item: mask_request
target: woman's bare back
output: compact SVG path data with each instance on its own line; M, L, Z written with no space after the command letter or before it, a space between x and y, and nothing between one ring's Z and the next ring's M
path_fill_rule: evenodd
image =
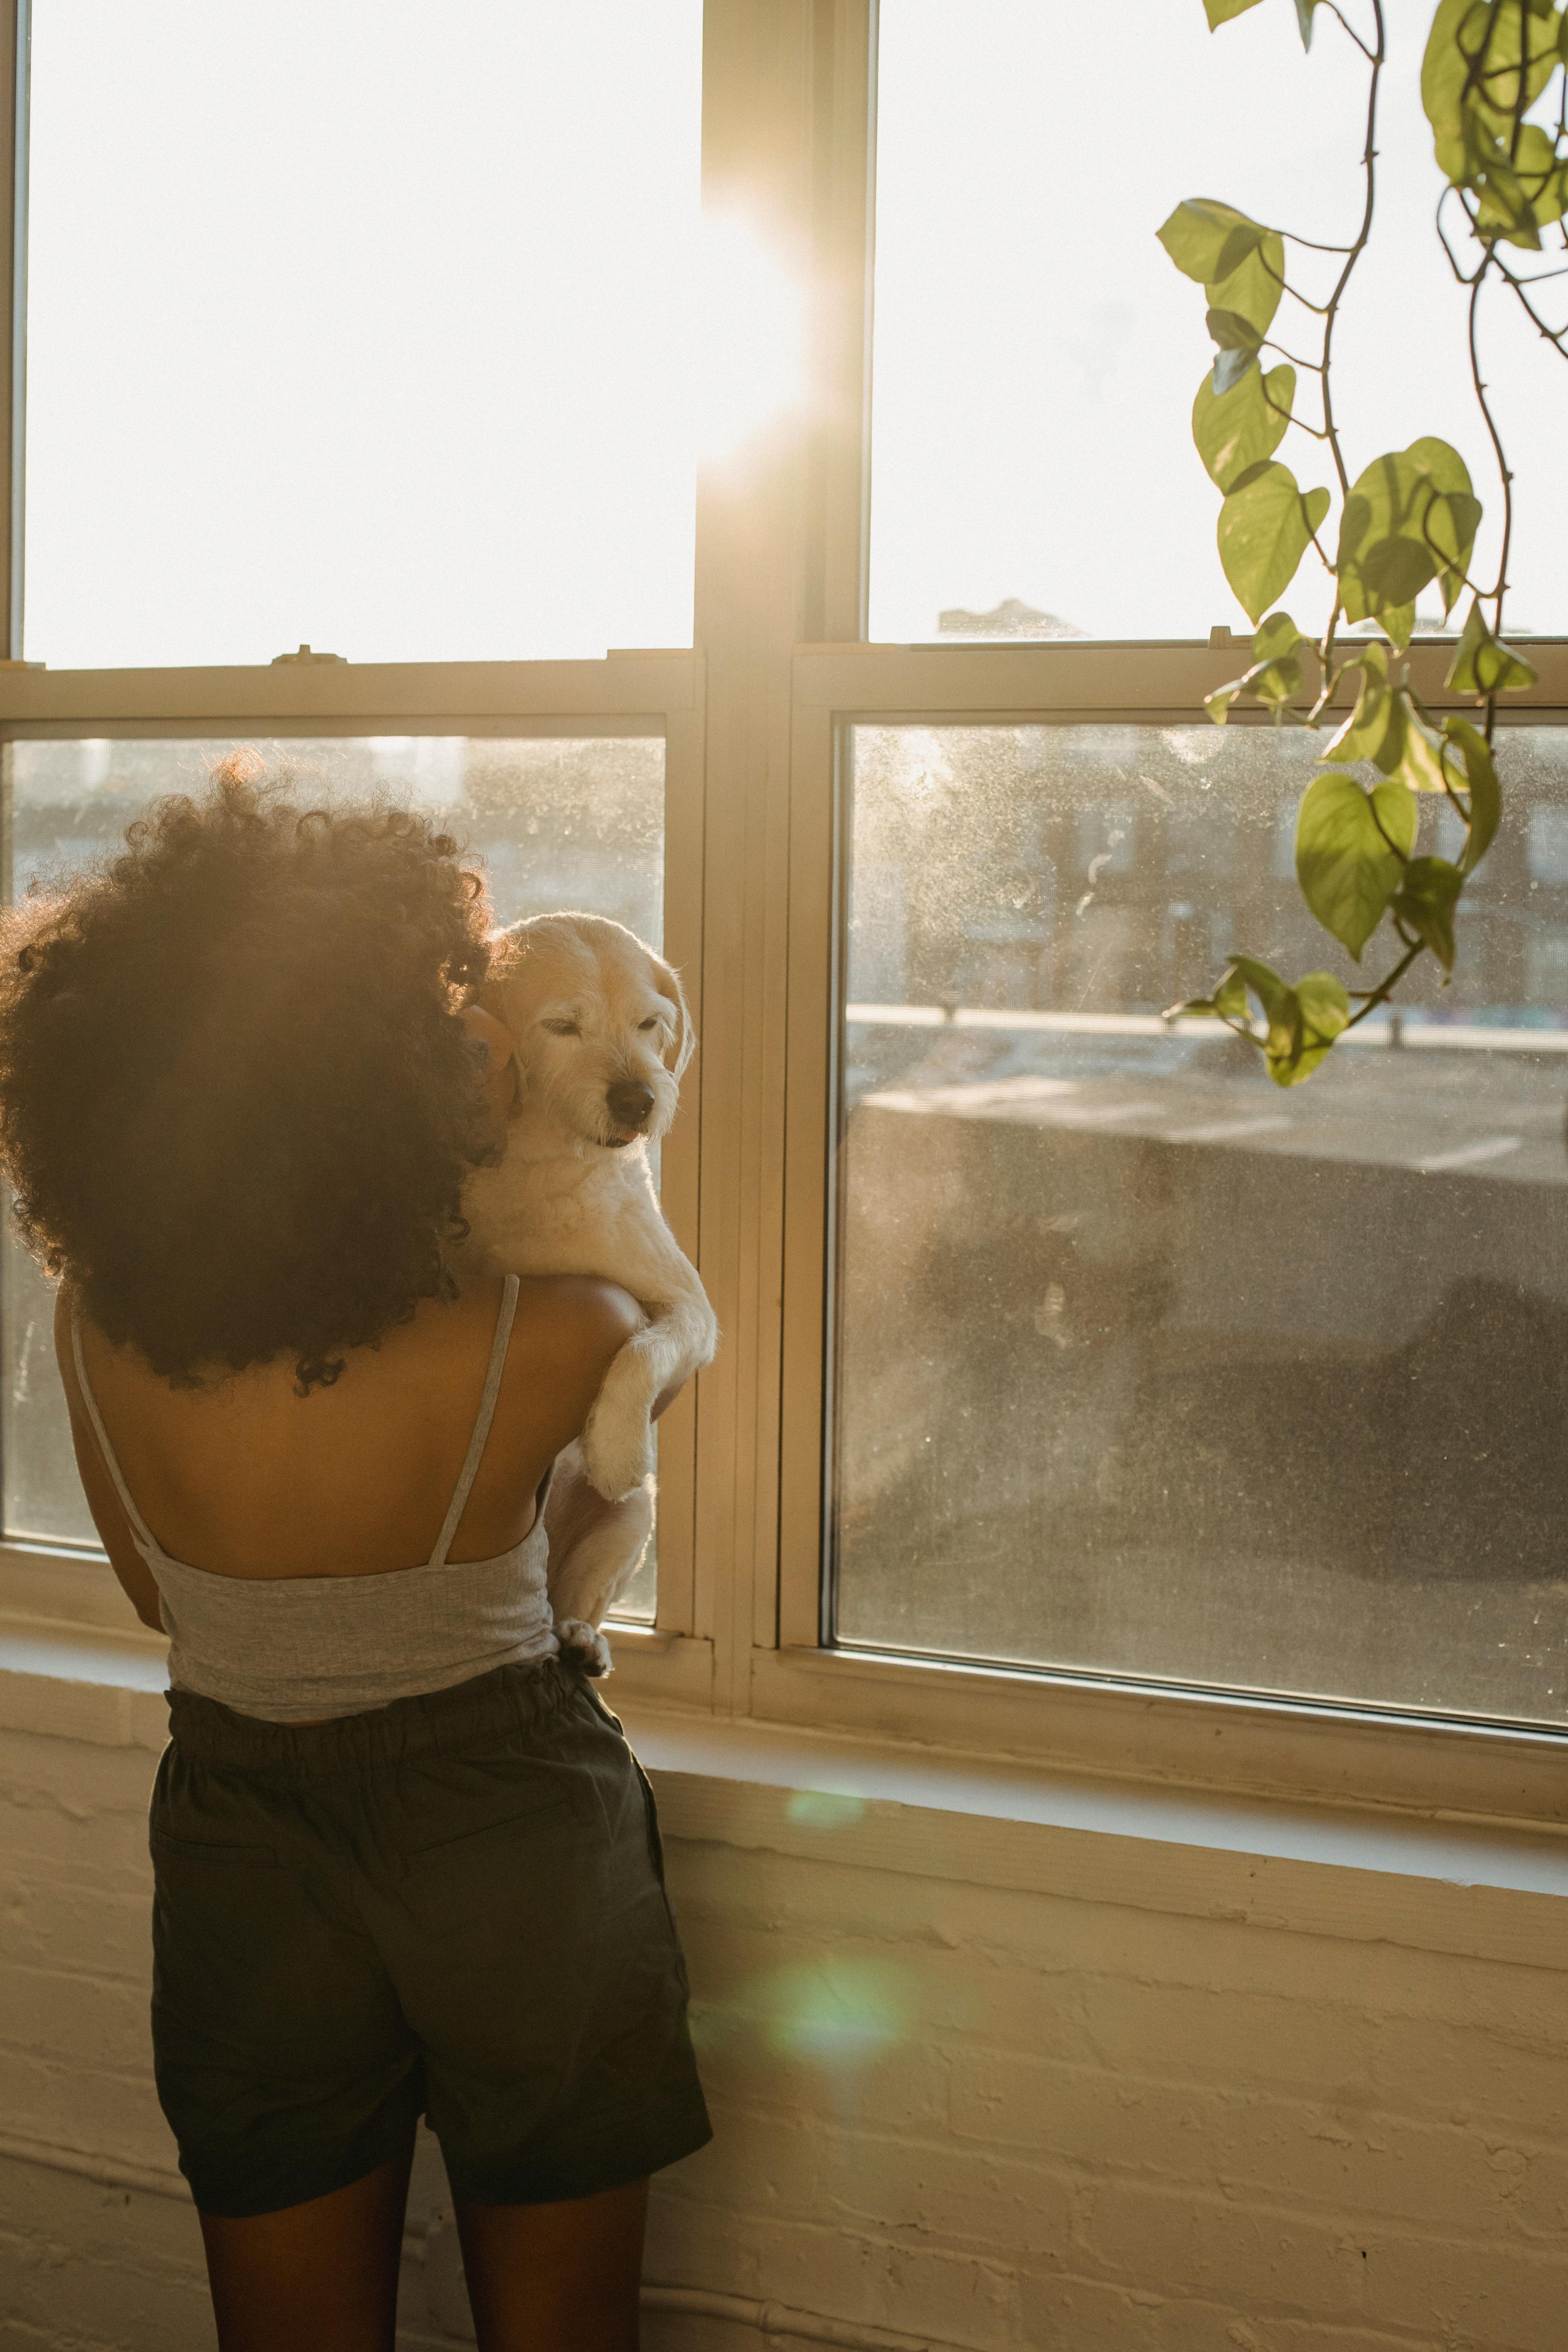
M500 1276L474 1277L451 1305L430 1301L374 1349L350 1350L337 1383L298 1397L292 1364L279 1360L196 1390L173 1388L132 1349L113 1348L84 1320L81 1334L89 1377L131 1493L163 1549L192 1566L238 1578L354 1576L415 1566L429 1557L458 1481L478 1410L503 1288ZM495 1557L521 1541L532 1525L537 1490L556 1454L579 1433L611 1360L642 1319L634 1302L612 1284L551 1277L523 1282L489 1437L448 1556L454 1563ZM155 1587L133 1543L79 1392L71 1354L68 1291L61 1290L55 1337L87 1498L117 1573L145 1622L158 1622Z

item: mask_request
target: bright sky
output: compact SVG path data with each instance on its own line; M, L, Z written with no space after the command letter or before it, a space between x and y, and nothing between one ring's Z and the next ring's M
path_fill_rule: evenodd
M735 367L788 373L777 289L723 229L708 253L730 295L727 332L703 339L699 256L700 0L35 0L26 649L53 666L266 660L302 641L359 659L538 656L690 642L695 447ZM1020 596L1097 635L1200 635L1241 619L1213 552L1217 499L1189 442L1188 410L1209 353L1200 292L1170 267L1153 232L1181 195L1215 194L1321 240L1348 235L1358 207L1362 66L1326 16L1304 60L1289 0L1270 0L1211 38L1199 0L882 0L873 488L873 635L929 637L941 609ZM1415 86L1431 0L1388 0L1394 36L1379 231L1344 326L1341 409L1354 465L1430 432L1457 441L1496 512L1462 355L1462 306L1430 236L1436 177ZM1515 625L1568 628L1568 496L1561 457L1568 369L1499 310L1486 344L1520 470ZM1307 486L1327 478L1315 446L1292 435L1280 452Z
M1350 242L1360 219L1366 67L1323 9L1306 58L1290 0L1269 0L1210 36L1199 0L881 0L871 635L890 641L931 636L943 606L984 611L1014 595L1099 635L1205 635L1214 623L1247 627L1214 551L1218 499L1190 442L1190 403L1210 358L1201 289L1175 272L1153 234L1183 196L1212 195L1318 242ZM1460 448L1491 521L1499 500L1464 358L1464 301L1432 235L1438 180L1417 87L1433 0L1387 0L1392 68L1384 79L1377 226L1342 327L1336 400L1352 474L1384 451L1436 434ZM1499 297L1485 318L1484 352L1518 477L1514 625L1568 631L1568 370ZM1332 479L1320 446L1293 432L1278 453L1306 488ZM1309 315L1287 301L1276 323L1281 341L1310 356ZM1320 610L1316 584L1287 599L1302 625ZM1370 25L1368 0L1345 0L1352 23Z
M542 656L690 642L694 459L689 320L700 161L700 0L35 0L33 44L26 651L51 665L265 661L303 641L358 659Z

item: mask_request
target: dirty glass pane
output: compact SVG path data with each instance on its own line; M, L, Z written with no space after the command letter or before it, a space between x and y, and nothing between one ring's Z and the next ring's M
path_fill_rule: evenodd
M612 917L657 947L662 942L664 742L655 737L406 738L293 740L264 748L273 772L292 772L300 797L323 800L381 793L432 811L485 866L499 922L568 907ZM237 747L230 740L20 741L5 746L13 894L113 850L130 821L161 792L201 788L211 764ZM5 1229L2 1328L5 1376L0 1416L5 1535L90 1546L97 1541L75 1469L52 1347L53 1291ZM653 1549L616 1613L651 1619L656 1597Z
M518 658L691 643L697 425L703 373L691 294L700 205L702 0L474 0L436 10L421 0L37 0L32 11L27 249L26 652L53 667L266 662L305 641L355 661Z
M1193 725L853 728L834 1496L837 1637L847 1643L1557 1724L1564 1720L1568 1495L1568 729L1509 730L1504 739L1509 813L1464 919L1453 986L1425 979L1399 1015L1375 1017L1305 1087L1276 1090L1251 1048L1208 1024L1164 1024L1161 1009L1206 985L1231 948L1369 985L1303 912L1291 876L1294 806L1319 743L1308 733ZM1439 812L1426 804L1426 845L1452 849Z

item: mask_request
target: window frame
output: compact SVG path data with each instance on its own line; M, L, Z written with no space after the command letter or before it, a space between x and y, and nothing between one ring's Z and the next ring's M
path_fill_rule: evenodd
M702 656L689 651L610 655L602 661L363 666L287 657L266 667L60 672L20 665L0 673L0 755L19 740L237 737L266 744L297 738L442 735L569 738L626 733L664 742L664 951L675 967L700 975L704 697ZM659 1575L654 1623L618 1625L617 1643L664 1664L662 1680L677 1687L701 1669L703 1643L693 1642L694 1395L678 1398L660 1423ZM682 1247L695 1257L701 1055L700 1043L682 1082L682 1115L661 1148L661 1198ZM1 1546L13 1595L24 1588L37 1601L39 1563L100 1559L82 1547L7 1539ZM10 778L4 782L4 881L10 883Z
M1373 1706L1208 1691L1159 1679L914 1658L834 1643L828 1622L829 1387L832 1374L837 1063L844 888L845 737L851 724L1208 724L1204 699L1235 673L1246 639L1220 646L1153 641L800 648L795 661L790 934L786 1269L781 1424L779 1641L754 1659L753 1706L773 1719L822 1728L853 1720L879 1736L1143 1778L1199 1779L1248 1792L1425 1806L1548 1821L1568 1818L1562 1769L1568 1733ZM1539 680L1501 715L1504 726L1568 723L1568 639L1528 640ZM1418 641L1410 651L1413 682L1434 711L1474 709L1443 687L1452 645ZM1268 724L1263 712L1231 724Z
M1568 1818L1562 1735L1033 1670L962 1666L832 1647L824 1642L822 1528L837 899L838 742L851 720L1186 720L1237 667L1244 643L879 647L865 643L871 456L868 440L875 151L876 0L704 0L702 196L706 211L742 211L807 288L806 398L727 463L704 467L698 486L694 651L611 654L603 662L368 666L280 662L267 669L56 674L20 666L27 0L0 0L0 310L11 318L11 370L0 369L1 737L35 733L591 731L592 719L660 721L667 740L666 950L685 970L701 1043L665 1156L666 1201L679 1237L697 1260L724 1335L721 1354L661 1425L661 1577L657 1626L617 1629L616 1698L940 1751L1005 1758L1014 1768L1220 1788L1235 1796L1551 1822ZM0 1560L0 1580L32 1617L58 1612L101 1624L102 1597L78 1556L43 1549ZM1568 716L1568 640L1540 645L1541 685L1518 704L1520 719ZM1440 708L1439 652L1417 646L1417 676Z

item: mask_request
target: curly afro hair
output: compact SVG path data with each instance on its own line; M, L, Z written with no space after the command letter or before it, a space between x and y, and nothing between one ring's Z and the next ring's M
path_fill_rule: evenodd
M302 810L244 753L218 767L204 797L168 796L128 829L124 850L104 866L20 904L0 936L0 1148L23 1240L51 1273L67 1272L94 1325L179 1386L291 1355L301 1395L338 1378L346 1349L374 1344L426 1298L453 1295L447 1247L466 1232L459 1208L467 1171L492 1158L480 1066L458 1014L489 967L484 884L458 863L458 845L420 815L383 804Z

